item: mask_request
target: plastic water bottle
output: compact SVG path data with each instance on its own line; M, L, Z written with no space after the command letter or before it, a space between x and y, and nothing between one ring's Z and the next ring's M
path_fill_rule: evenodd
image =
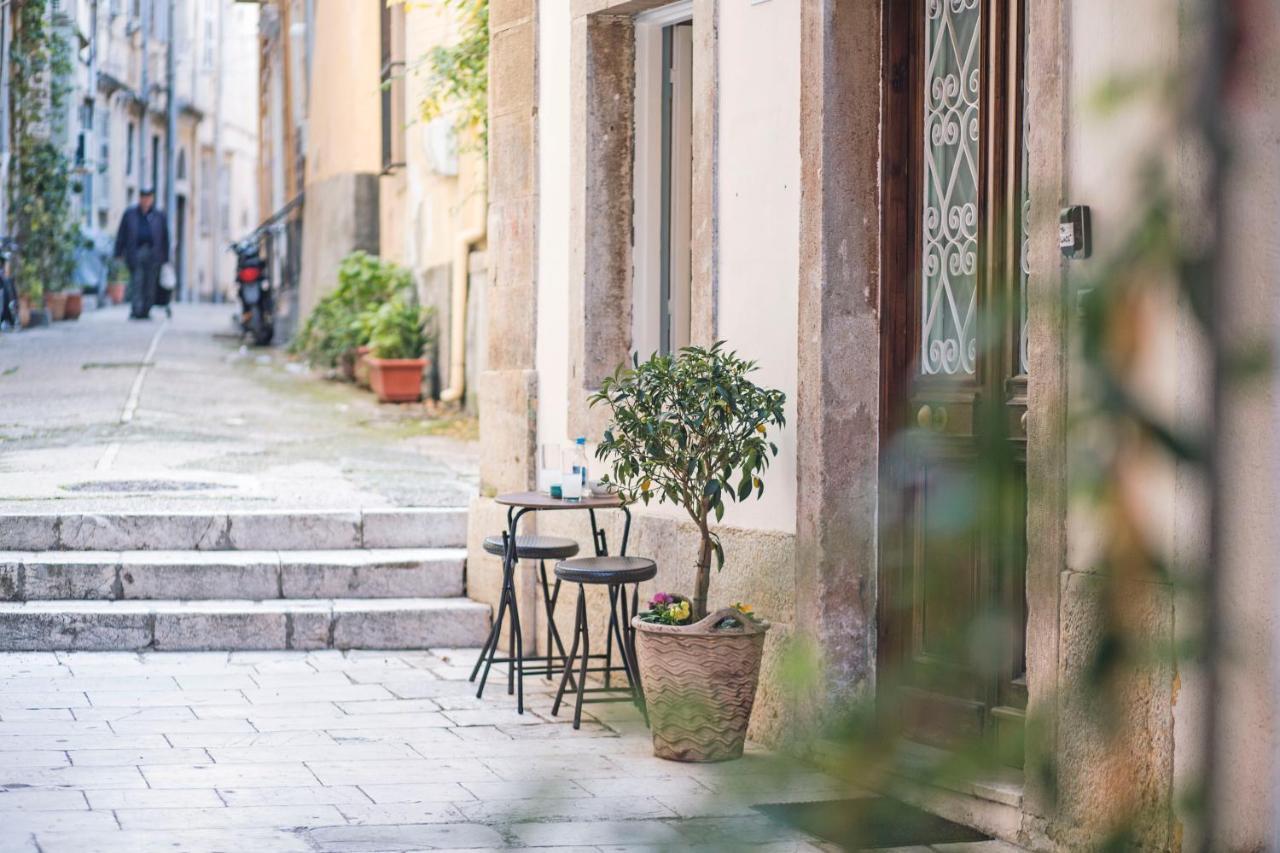
M566 453L564 469L564 475L562 479L562 493L565 500L577 502L586 494L587 465L585 445L585 437L579 437Z

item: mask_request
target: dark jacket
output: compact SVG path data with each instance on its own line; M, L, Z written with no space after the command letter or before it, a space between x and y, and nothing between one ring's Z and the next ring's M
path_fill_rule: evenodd
M149 233L152 247L152 260L158 263L167 263L169 259L169 239L166 220L163 214L158 208L154 207L144 215L139 206L135 205L128 208L122 216L114 248L114 256L125 260L126 264L131 268L137 266L139 247L147 241L142 235Z

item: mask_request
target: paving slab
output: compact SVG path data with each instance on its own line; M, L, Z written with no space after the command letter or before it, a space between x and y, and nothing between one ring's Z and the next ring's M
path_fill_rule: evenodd
M222 653L180 652L105 653L102 658L78 652L39 657L0 654L0 682L23 687L21 705L81 702L81 706L42 709L101 718L0 720L0 853L32 843L31 851L129 851L163 849L202 851L412 851L432 849L536 848L546 850L712 849L717 838L764 850L815 850L804 837L753 812L750 805L784 798L767 780L791 779L806 793L840 794L841 784L812 768L792 768L753 749L745 760L715 767L653 760L647 736L624 711L609 714L609 723L587 718L583 731L545 717L551 701L546 692L530 691L528 712L521 718L502 689L490 690L483 700L462 702L457 696L475 691L464 677L428 673L411 665L441 658L417 651L287 651ZM459 690L430 697L396 698L386 684L359 677L398 672L405 686L450 685ZM450 651L457 660L474 658L474 648ZM71 766L40 766L57 755ZM447 713L437 709L451 698L459 707ZM40 689L43 676L59 689ZM48 675L30 675L33 662Z

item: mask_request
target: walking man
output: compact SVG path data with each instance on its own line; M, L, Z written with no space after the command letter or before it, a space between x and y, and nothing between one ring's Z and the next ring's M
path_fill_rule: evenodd
M165 215L154 207L154 189L147 187L141 190L138 204L127 209L121 219L114 250L114 256L123 259L130 271L131 319L149 319L151 308L155 302L161 267L169 261L169 238Z

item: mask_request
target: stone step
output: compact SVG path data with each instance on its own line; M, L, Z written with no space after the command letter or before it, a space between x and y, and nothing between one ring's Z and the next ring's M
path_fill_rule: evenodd
M324 551L98 551L0 552L0 600L160 600L360 598L433 598L459 596L464 592L465 549L455 548L414 549L413 548Z
M462 547L466 545L466 509L453 507L387 508L357 510L278 510L172 513L43 513L0 516L0 551L91 551L190 550L213 551L238 550L329 550L355 548Z
M489 627L490 607L462 598L409 598L401 599L334 599L247 601L236 600L184 601L54 601L0 602L0 651L97 650L269 650L292 649L397 649L439 647L474 647L483 644Z

